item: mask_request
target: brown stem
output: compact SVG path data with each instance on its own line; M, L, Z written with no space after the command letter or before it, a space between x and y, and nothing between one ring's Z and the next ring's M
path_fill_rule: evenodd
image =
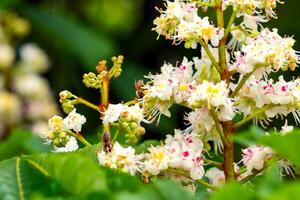
M224 158L223 167L225 175L226 181L233 181L235 180L234 163L234 149L233 136L236 131L235 129L232 121L228 121L230 122L223 122L222 125L224 132L225 136L227 139L227 144L224 144Z

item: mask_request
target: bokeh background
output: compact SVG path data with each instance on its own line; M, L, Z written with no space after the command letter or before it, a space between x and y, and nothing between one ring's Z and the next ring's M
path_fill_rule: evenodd
M162 7L162 1L154 0L30 0L0 0L0 6L1 12L9 10L28 20L31 25L31 33L19 45L28 42L34 42L47 52L51 62L51 69L42 75L48 79L56 102L58 103L58 93L66 89L95 103L99 102L99 92L84 87L82 80L83 73L93 71L99 59L109 59L114 55L123 54L125 58L122 77L111 83L111 102L116 103L122 100L125 101L135 98L135 92L134 81L141 79L149 72L158 72L161 65L166 61L174 64L185 56L189 58L200 55L200 50L187 50L181 45L176 46L171 45L171 41L167 41L161 38L157 41L157 34L151 30L153 26L153 20L159 13L155 10L155 6ZM300 2L295 0L282 5L277 9L278 19L270 22L266 25L271 28L278 27L280 34L292 36L297 40L296 49L300 49L300 30L299 26L300 12ZM171 112L175 116L171 119L163 117L159 127L148 127L145 138L153 138L160 139L166 134L170 134L174 128L182 126L182 117L184 110L174 107ZM99 116L94 112L80 106L78 111L87 116L88 120L84 130L92 139L96 139L95 134L99 129L100 123ZM299 72L295 71L293 75L298 76ZM286 77L291 78L290 74Z

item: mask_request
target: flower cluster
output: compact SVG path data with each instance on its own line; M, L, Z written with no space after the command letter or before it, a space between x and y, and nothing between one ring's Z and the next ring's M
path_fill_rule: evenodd
M207 43L210 41L213 46L218 46L220 40L224 35L224 29L217 28L212 25L209 21L208 17L200 18L197 13L198 9L195 3L191 3L180 0L176 0L173 2L167 0L166 6L166 10L159 10L161 15L153 21L156 27L153 29L160 35L164 35L167 39L171 39L175 42L185 42L185 48L196 48L198 43L200 43L203 41Z
M78 114L75 108L67 117L63 119L62 117L58 116L54 116L48 120L48 126L50 130L46 133L45 131L43 136L47 143L49 143L53 142L54 149L52 150L55 152L68 152L77 150L79 148L75 137L81 131L82 125L86 122L86 118L82 115Z
M256 117L263 119L268 119L268 121L276 116L286 116L290 113L292 113L297 124L300 122L299 117L299 105L300 83L299 79L294 80L287 83L281 75L276 83L273 79L265 80L261 80L257 79L252 75L247 81L243 87L238 94L239 99L238 108L243 112L244 116L247 116L256 110L265 108L266 106L270 106L262 114L266 115Z
M201 57L195 57L191 60L185 57L175 65L164 63L159 73L147 75L148 83L141 80L136 84L138 98L124 103L114 104L109 103L109 87L111 79L120 76L123 56L112 58L113 66L109 69L105 61L100 61L96 68L97 74L91 72L84 75L83 82L87 87L94 88L101 92L101 102L97 105L93 104L66 91L60 92L60 101L66 113L71 113L64 119L56 116L49 121L50 132L46 137L54 142L56 152L76 150L77 146L69 142L77 139L86 144L78 133L81 129L82 124L86 121L84 117L76 113L75 105L81 103L99 112L103 127L102 142L104 147L97 154L100 165L130 173L134 175L139 173L147 180L152 177L172 177L188 184L197 182L213 189L222 185L227 181L236 181L246 182L256 175L260 175L268 165L269 161L275 161L283 174L293 175L293 169L290 162L267 146L254 145L242 150L242 160L235 164L234 154L235 142L233 138L241 126L252 120L261 122L261 127L265 128L274 117L286 118L289 113L293 114L296 123L300 123L300 79L294 79L287 81L281 76L277 79L270 78L274 72L290 70L294 72L300 60L298 52L293 49L295 41L289 37L281 37L276 29L263 28L260 23L276 17L274 9L280 1L276 0L231 0L201 1L175 0L165 2L166 10L159 10L160 16L154 20L155 31L176 43L184 42L186 48L197 48L198 42L201 46ZM175 135L167 135L166 139L159 145L149 147L145 144L139 147L148 147L146 152L138 153L132 146L122 147L118 141L118 136L125 133L126 143L137 143L145 131L141 123L151 123L156 120L158 124L162 115L171 116L170 108L174 103L188 110L184 117L186 128L182 130L175 129ZM198 16L199 7L206 9L212 7L216 9L218 27L214 27L207 17ZM287 135L294 129L287 120L279 132L273 134ZM225 27L224 12L229 6L233 6L232 15ZM215 161L221 159L220 152L223 157L222 161ZM226 44L231 34L231 41ZM235 20L242 16L243 20Z
M222 5L224 11L227 7L232 6L233 6L233 8L238 10L243 14L249 15L253 15L259 13L259 14L263 12L261 11L264 11L264 16L266 16L268 18L275 18L277 17L275 11L274 13L274 9L277 7L277 3L284 3L279 0L223 0L223 4Z
M299 56L293 48L295 41L294 39L287 37L288 38L283 38L277 33L277 29L273 29L272 31L268 29L264 29L259 35L253 38L248 38L242 46L241 50L234 53L235 57L235 61L231 67L231 70L235 70L240 73L244 75L252 72L260 68L265 68L257 71L260 73L270 73L270 71L286 70L290 69L290 70L294 71L300 61Z
M250 176L253 172L253 170L258 170L256 171L262 170L267 160L270 159L273 154L273 152L270 148L266 147L258 146L250 146L242 151L243 153L242 163L246 166L247 172Z
M103 150L98 153L98 158L100 165L108 167L112 169L116 169L129 173L133 176L137 171L141 171L142 165L141 159L144 157L141 155L136 155L135 153L135 149L131 147L124 148L117 142L116 142L113 147L111 152L107 153Z
M0 90L0 99L1 103L0 114L2 116L0 122L0 135L8 133L9 129L12 125L25 125L31 127L32 131L37 134L46 130L47 126L47 119L56 113L57 113L57 108L49 87L48 81L40 75L49 69L50 65L49 59L44 51L35 44L30 43L26 44L19 44L18 41L24 38L29 33L30 27L27 21L10 12L1 12L0 17Z
M141 122L148 122L144 118L143 110L140 108L139 104L136 104L132 106L128 106L121 104L109 104L109 105L106 111L105 109L103 120L103 124L111 124L116 122L120 125L119 128L125 131L126 131L125 138L126 136L126 143L137 143L138 139L138 137L144 134L145 133L145 129L141 126Z
M142 173L145 176L155 176L165 172L169 172L172 173L172 171L168 169L178 170L182 170L188 172L191 179L196 180L201 179L204 174L204 163L202 158L203 150L203 144L196 135L183 135L180 130L175 130L175 136L168 135L164 145L156 146L157 147L152 146L149 148L147 153L139 155L135 155L135 150L131 147L125 148L121 147L119 143L116 142L113 147L111 152L106 153L105 151L98 152L98 159L100 164L115 169L120 169L127 172L133 174L138 171Z

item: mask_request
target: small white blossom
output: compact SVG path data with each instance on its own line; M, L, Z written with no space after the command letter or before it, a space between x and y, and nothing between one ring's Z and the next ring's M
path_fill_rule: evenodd
M259 170L263 169L264 166L266 161L273 155L273 151L268 147L256 146L251 146L246 149L242 150L243 154L242 163L246 166L247 170L247 172L250 176L252 174L253 170Z
M208 178L210 183L214 186L219 187L225 184L225 176L224 171L221 170L217 168L213 167L209 169L208 169L205 174L206 175L204 176Z
M99 163L104 166L114 169L118 169L131 174L132 175L133 175L138 171L140 171L141 165L142 163L139 161L144 157L140 155L135 155L135 149L131 147L124 148L117 142L116 142L113 147L111 151L111 152L106 153L106 152L102 150L97 154Z
M71 152L75 151L79 148L76 138L71 136L69 140L66 144L66 145L62 147L58 147L54 146L53 148L53 152L57 153L66 152Z
M85 122L86 124L86 119L83 115L76 113L76 109L75 109L64 119L63 120L63 129L68 130L73 130L77 133L81 132L82 126Z
M21 45L20 51L21 63L22 67L29 71L34 72L42 73L46 71L49 67L49 60L47 56L43 50L39 48L36 44L26 44L22 46Z

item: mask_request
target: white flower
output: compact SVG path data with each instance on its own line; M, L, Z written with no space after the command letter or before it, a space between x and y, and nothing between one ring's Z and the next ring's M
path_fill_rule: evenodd
M81 132L82 126L86 121L86 119L83 115L76 113L76 109L74 109L63 121L63 129L68 130L73 130L77 133Z
M40 99L46 98L46 96L50 96L49 92L50 93L48 84L46 80L37 74L33 73L24 73L26 74L21 73L14 77L14 82L13 84L14 88L18 94L22 95L23 97L33 99L31 98Z
M294 71L297 66L299 62L299 56L293 48L295 42L294 39L287 37L283 38L278 34L278 30L274 28L271 32L269 29L265 29L256 37L247 39L246 44L242 46L241 51L235 53L236 60L234 64L232 65L236 66L233 68L244 74L250 72L259 68L264 68L270 65L276 72L280 69L285 70L289 69ZM266 73L269 73L269 70L265 70Z
M55 116L51 117L48 121L48 126L50 130L55 132L61 130L63 125L63 118L59 116Z
M116 142L113 147L111 152L106 153L102 150L97 154L99 163L104 166L114 169L118 169L131 174L132 175L133 175L138 171L140 170L141 164L140 160L142 159L142 156L139 156L135 155L135 149L131 147L124 148L117 142Z
M166 148L163 146L159 146L157 147L151 147L148 149L149 153L147 154L146 155L146 160L144 163L144 170L148 172L153 175L157 175L162 171L167 169L168 167L169 157L168 159Z
M122 104L109 104L108 108L107 109L106 111L105 109L103 120L103 124L113 123L114 122L118 120L122 111L123 111L125 106Z
M208 178L210 183L214 186L219 187L225 184L225 176L224 171L221 170L217 168L213 167L209 169L208 169L205 174L206 175L204 176Z
M194 91L188 100L189 105L193 107L198 107L197 105L205 104L209 107L211 106L218 107L226 104L226 100L228 99L228 95L229 91L227 84L223 81L220 82L216 84L204 80L201 84L197 85Z
M69 140L66 144L66 145L62 147L58 147L54 146L53 148L53 152L57 153L64 152L71 152L75 151L79 148L76 138L71 136Z
M126 118L127 121L133 121L138 123L136 124L140 124L143 120L143 122L147 122L148 121L144 119L143 109L140 107L138 103L131 106L127 106L122 104L109 104L108 109L104 112L103 123L103 124L112 123L113 123L119 120L120 117Z
M185 116L185 120L190 124L190 127L186 129L188 133L193 132L198 133L209 132L212 130L214 123L213 119L209 111L206 107L203 106L189 113Z
M196 180L201 179L204 174L202 155L203 145L202 141L198 139L196 135L192 134L183 135L181 130L175 130L175 136L168 135L165 141L165 145L154 147L149 147L149 153L146 154L145 158L144 166L144 170L153 175L158 175L162 171L166 170L169 168L174 168L181 169L190 173L191 179Z
M247 172L250 176L252 174L253 170L259 170L263 169L264 166L266 161L273 155L273 151L268 147L256 146L251 146L246 149L242 150L243 154L242 163L246 166L247 170Z
M36 72L45 72L49 67L49 60L47 56L43 50L39 48L36 44L24 44L20 49L21 63L24 68L29 71Z
M5 69L12 66L13 62L14 62L15 56L14 50L10 45L4 44L0 44L0 69Z

